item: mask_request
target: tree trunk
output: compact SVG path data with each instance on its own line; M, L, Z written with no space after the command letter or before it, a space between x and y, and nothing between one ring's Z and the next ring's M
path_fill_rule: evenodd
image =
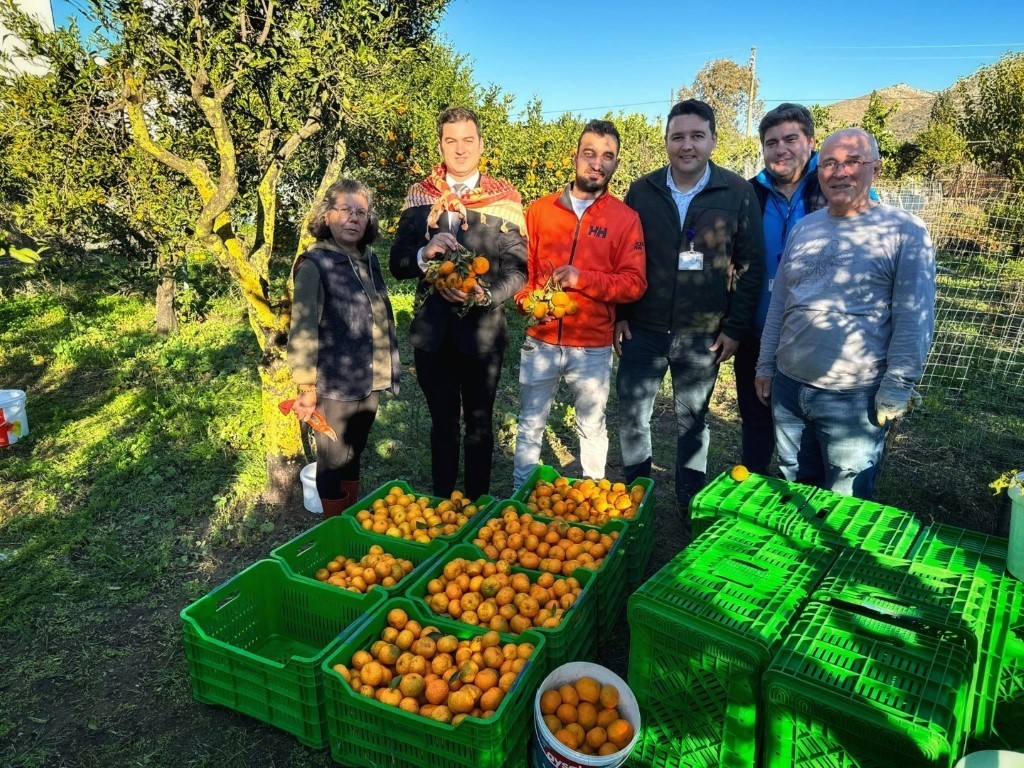
M301 496L301 487L299 476L304 460L304 455L298 419L291 415L283 415L278 406L280 402L295 398L295 392L287 365L283 361L284 354L283 340L272 348L269 344L259 371L262 385L262 406L267 466L267 488L263 497L267 503L276 505L297 503Z
M178 326L175 308L175 294L176 284L173 276L162 276L158 284L156 292L156 318L157 332L163 335L171 335L177 332Z

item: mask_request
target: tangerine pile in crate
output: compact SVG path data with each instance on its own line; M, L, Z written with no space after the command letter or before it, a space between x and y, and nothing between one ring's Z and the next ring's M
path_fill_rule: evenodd
M531 512L570 522L580 522L601 527L614 520L626 521L625 542L630 557L627 564L626 583L630 590L640 583L653 548L654 538L653 511L653 482L648 478L638 478L631 487L608 480L574 479L560 476L556 470L546 465L538 465L525 482L513 495L514 500L523 502Z
M482 549L485 555L492 560L502 560L525 568L570 576L579 567L597 571L612 550L619 535L619 530L613 527L608 533L602 533L601 528L574 526L563 521L538 519L526 512L521 513L513 502L500 509L499 514L488 519L477 529L471 542Z
M528 707L543 675L545 636L531 631L513 637L431 615L419 601L397 598L372 613L368 621L323 663L332 758L346 766L418 768L428 763L436 768L497 768L524 763L531 719ZM371 685L366 676L375 681L390 676L389 682ZM408 650L400 650L409 641Z
M405 482L397 480L383 485L372 494L345 511L343 515L351 518L366 532L380 536L405 539L421 544L430 544L440 539L445 545L460 541L466 525L475 514L493 502L493 497L483 496L474 503L456 489L448 499L418 494Z
M550 573L523 569L503 561L492 562L483 557L481 551L472 544L459 544L433 562L406 591L406 597L419 601L440 618L458 621L514 634L530 631L541 632L547 639L547 662L555 665L592 656L595 644L595 591L592 587L594 572L579 568L572 577L556 577Z
M425 545L397 538L385 538L368 533L356 525L353 518L344 515L327 519L271 552L271 557L283 563L297 577L310 579L355 592L366 592L373 589L381 590L389 597L397 595L406 584L404 580L412 576L434 556L439 545Z
M547 518L531 513L523 502L508 501L493 505L471 537L471 543L481 548L489 558L557 574L572 575L580 567L593 571L596 608L596 625L602 638L608 637L614 628L626 598L626 563L623 546L627 524L624 520L614 520L599 528Z

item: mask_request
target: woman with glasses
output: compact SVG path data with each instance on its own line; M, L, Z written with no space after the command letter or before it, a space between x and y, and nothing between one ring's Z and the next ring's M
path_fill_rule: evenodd
M294 289L287 357L298 392L293 412L304 421L317 409L337 434L337 441L316 431L317 472L316 482L325 518L337 515L360 498L359 483L360 458L376 415L382 391L398 392L399 362L395 322L378 259L369 247L378 237L377 219L370 190L358 181L344 179L331 186L312 212L307 228L317 241L297 260L293 269Z

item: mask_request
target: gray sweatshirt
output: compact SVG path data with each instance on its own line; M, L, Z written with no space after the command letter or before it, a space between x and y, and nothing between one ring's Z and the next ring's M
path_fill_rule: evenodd
M921 376L934 328L935 252L924 223L913 214L885 204L879 204L853 217L830 216L826 208L808 215L792 230L774 283L756 371L758 376L774 376L779 372L806 385L840 391L876 387L887 398L905 402Z

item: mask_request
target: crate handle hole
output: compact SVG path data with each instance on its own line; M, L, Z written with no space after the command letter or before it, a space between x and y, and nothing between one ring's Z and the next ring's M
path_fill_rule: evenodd
M215 611L219 611L225 607L239 596L240 592L236 590L227 596L216 605Z
M832 512L832 507L824 507L815 514L815 518L819 519L823 519Z
M299 556L303 555L313 549L317 544L316 540L312 540L305 546L296 553Z

